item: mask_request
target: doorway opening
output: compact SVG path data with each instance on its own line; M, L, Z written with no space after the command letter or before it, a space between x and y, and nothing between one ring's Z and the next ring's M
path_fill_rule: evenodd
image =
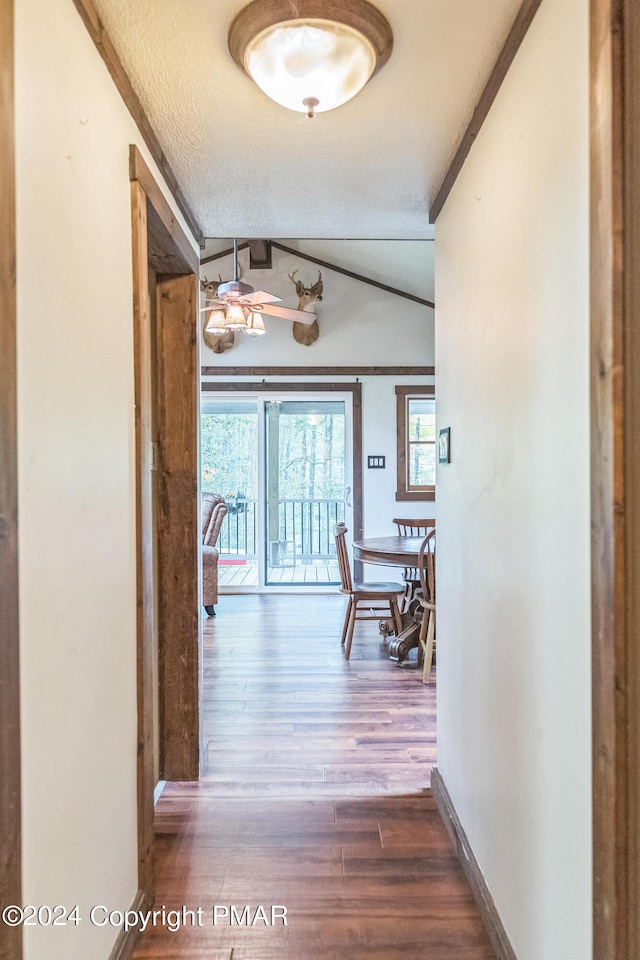
M201 408L201 481L203 493L222 494L228 509L218 538L220 588L222 593L262 593L330 588L332 593L339 582L333 531L335 523L345 522L350 532L361 528L361 481L353 467L361 461L360 384L307 384L238 384L204 384Z
M197 607L199 588L198 568L197 377L197 254L178 223L137 147L130 148L132 234L135 415L138 756L138 899L149 906L154 896L154 790L159 780L197 780L200 760L199 715L199 653L201 633Z

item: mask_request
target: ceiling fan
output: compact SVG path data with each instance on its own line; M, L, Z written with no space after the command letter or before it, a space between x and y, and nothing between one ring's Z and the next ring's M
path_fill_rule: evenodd
M250 336L258 336L266 332L262 314L281 318L307 325L313 324L316 318L314 313L275 305L283 299L265 291L254 291L253 287L238 280L238 240L233 240L233 280L219 283L215 297L206 297L202 299L201 313L210 312L205 328L205 332L221 336L227 332L243 330Z

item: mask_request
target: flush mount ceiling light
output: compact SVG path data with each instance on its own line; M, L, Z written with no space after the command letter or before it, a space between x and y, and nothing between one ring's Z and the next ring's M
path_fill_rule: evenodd
M305 113L309 116L336 108L353 98L388 60L393 46L393 36L388 20L366 0L253 0L233 21L229 34L229 49L234 60L270 98L288 109Z

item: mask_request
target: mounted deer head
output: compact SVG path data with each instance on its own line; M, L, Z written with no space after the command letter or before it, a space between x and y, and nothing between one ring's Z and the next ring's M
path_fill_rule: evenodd
M206 326L208 319L208 312L204 312L203 338L206 345L216 354L220 354L230 349L234 346L235 339L233 331L226 331L224 334L218 335L206 331ZM209 281L206 277L200 281L201 296L205 302L216 298L219 285L223 282L220 273L217 281ZM238 279L241 279L243 273L242 268L240 265Z
M308 287L300 280L296 280L297 269L288 275L295 286L299 301L297 309L315 314L314 305L322 300L323 284L321 272L318 270L318 278L313 286ZM293 322L293 334L296 342L307 346L317 341L319 334L319 328L317 319L310 325L297 322Z

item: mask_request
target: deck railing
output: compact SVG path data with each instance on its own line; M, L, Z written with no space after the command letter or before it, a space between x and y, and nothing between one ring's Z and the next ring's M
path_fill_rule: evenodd
M257 557L257 500L248 498L235 498L227 500L228 511L221 527L217 545L221 559L243 559L256 561Z
M298 563L326 563L336 559L333 525L345 519L344 499L323 499L285 498L278 501L278 532L269 531L269 551L268 562L273 565L294 565ZM243 559L249 561L257 559L258 541L258 518L257 501L251 497L228 500L228 512L221 529L218 543L221 559Z

